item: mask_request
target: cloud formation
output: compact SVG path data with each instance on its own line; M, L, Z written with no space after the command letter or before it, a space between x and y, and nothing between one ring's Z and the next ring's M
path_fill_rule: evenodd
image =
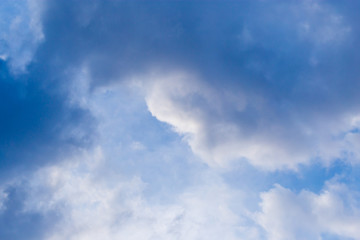
M160 113L159 119L172 125L181 132L192 135L189 146L209 164L222 166L235 159L246 159L255 165L265 169L296 168L299 163L308 163L319 159L327 164L337 158L343 158L355 163L358 159L352 140L343 139L344 135L356 136L353 120L360 114L357 110L358 95L354 89L358 87L357 68L343 59L352 59L357 62L357 54L350 49L357 46L356 26L352 22L350 9L337 9L333 4L314 1L306 1L299 3L282 1L276 4L269 2L242 2L220 4L216 3L164 2L158 5L146 3L114 1L104 2L94 1L90 3L81 1L76 5L53 0L44 16L44 32L48 40L39 50L37 59L57 73L60 69L70 72L84 68L88 69L91 89L134 77L146 82L144 86L157 85L163 92L169 89L179 95L179 105L175 105L167 117ZM150 104L154 116L158 117L155 109L161 109L163 103L173 101L165 92L160 103L153 99ZM200 96L183 109L186 99L196 91ZM176 90L179 81L187 81L188 90ZM188 124L191 129L180 129L179 122L183 125ZM153 94L146 90L148 101ZM224 110L212 109L219 104ZM174 123L174 116L183 115ZM183 75L180 80L171 75ZM155 78L152 72L159 72ZM154 78L162 79L153 83ZM262 15L261 19L253 17Z
M262 211L256 214L256 218L260 225L265 228L269 240L278 239L278 240L287 239L328 239L323 237L330 236L353 239L356 239L360 234L358 228L360 217L359 192L350 190L345 184L336 183L328 183L327 187L319 194L315 194L311 192L304 190L297 194L288 189L282 187L278 185L269 191L261 195L262 200L261 207Z
M188 141L194 152L202 157L204 161L213 166L227 166L233 159L246 159L256 166L271 170L285 167L294 168L301 163L309 163L318 157L327 164L337 158L344 158L353 163L357 163L359 159L357 148L358 136L358 113L353 114L340 112L330 120L325 120L321 113L307 119L303 118L297 110L285 108L285 110L269 107L269 100L260 95L250 94L243 90L237 90L214 88L198 77L184 72L176 72L150 76L151 87L146 87L148 92L146 98L149 111L159 120L168 123Z
M1 6L0 79L0 238L9 239L215 239L301 239L356 238L358 234L359 214L358 194L352 187L357 178L338 183L334 181L323 184L340 172L355 176L360 157L359 67L360 54L355 50L359 47L359 3L332 1L210 1L121 1L115 0L37 1L29 0L16 3L7 1ZM302 181L299 187L294 180L307 176L304 169L334 172ZM313 178L319 192L309 190ZM225 178L229 172L237 178Z
M112 179L105 176L100 177L96 174L99 165L104 161L101 148L97 148L95 152L85 153L61 164L43 168L33 174L25 185L21 184L13 187L17 192L21 186L26 187L18 210L25 220L34 216L38 219L48 219L56 213L57 219L48 222L49 226L45 228L37 228L41 233L42 239L117 239L125 238L130 239L197 239L201 238L216 239L223 237L230 239L237 239L240 235L250 239L257 239L257 231L255 227L245 225L243 219L232 211L232 204L238 196L215 176L204 174L203 179L207 183L193 186L178 195L175 202L161 205L147 200L144 195L146 184L136 177L125 179L119 175ZM19 219L10 219L10 224L21 227ZM7 198L14 200L9 189ZM0 231L3 237L10 229ZM11 209L11 205L7 203L5 207ZM208 200L203 202L204 197Z

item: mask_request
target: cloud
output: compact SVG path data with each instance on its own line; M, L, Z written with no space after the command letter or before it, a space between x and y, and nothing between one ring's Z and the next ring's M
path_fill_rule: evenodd
M296 193L279 185L269 191L262 194L261 211L255 215L258 223L266 230L269 240L276 239L322 239L321 237L326 235L331 236L337 236L342 238L347 238L356 239L359 235L358 227L360 219L359 193L350 189L344 184L334 182L328 184L321 193L315 194L306 190Z
M24 183L15 183L11 185L4 185L2 182L3 191L1 195L0 201L2 201L1 209L0 214L0 225L2 226L0 230L0 237L3 239L44 239L44 233L43 229L51 229L52 225L57 221L57 214L55 211L51 212L49 211L47 215L43 215L38 212L24 212L24 207L25 201L28 191L27 184L23 182Z
M216 88L211 86L198 76L184 72L179 71L171 73L157 73L144 77L152 84L145 84L146 100L149 110L156 118L173 126L175 131L183 135L195 153L201 156L203 160L213 166L227 167L231 161L238 159L246 159L256 166L266 169L273 169L286 167L294 168L301 163L309 163L316 158L320 158L323 162L327 163L337 158L344 158L353 163L358 162L359 158L357 151L356 144L358 137L358 132L353 130L358 128L357 115L339 115L325 123L322 115L320 119L299 119L292 115L298 114L296 109L284 109L273 109L268 100L262 96L249 93L240 89Z
M308 163L320 159L327 164L337 158L348 159L353 163L357 162L356 149L343 136L354 130L348 120L358 115L357 108L357 68L342 59L357 58L351 49L357 45L355 27L350 18L331 4L315 1L307 1L299 3L282 1L278 5L267 2L249 2L243 1L231 4L213 4L182 2L162 3L156 7L152 4L143 4L118 1L105 2L93 1L91 3L80 1L75 5L59 1L48 2L44 19L44 31L47 40L39 49L35 59L46 64L35 71L47 70L49 79L59 76L55 81L66 91L72 86L72 73L86 68L90 80L89 91L134 77L143 79L145 86L153 86L154 93L147 91L149 107L154 116L174 126L177 131L185 135L192 149L210 165L226 166L232 160L246 158L254 165L266 169L296 168L299 163ZM172 72L181 73L184 77L170 76ZM197 94L189 103L185 98ZM161 72L154 78L151 72ZM167 101L168 106L160 106ZM162 93L169 90L175 93ZM156 77L163 79L156 82ZM179 99L175 104L174 97ZM220 19L217 23L212 19Z
M36 228L42 235L37 239L117 239L121 238L134 239L197 239L201 238L216 239L223 237L227 239L237 239L241 236L247 239L258 239L259 233L256 227L248 225L246 215L240 216L235 213L232 206L235 201L238 205L240 198L236 191L230 189L214 174L201 172L201 183L191 186L184 191L178 194L174 201L163 203L151 201L143 194L147 184L137 177L125 178L119 175L110 178L106 175L98 175L99 165L105 160L101 148L97 148L92 152L86 152L65 162L40 169L27 179L27 183L12 184L6 188L16 191L23 188L23 196L19 198L20 204L17 210L25 220L37 215L39 219L48 219L48 227ZM11 215L9 222L17 227L21 227L21 221ZM11 207L10 202L6 202L5 207L6 211L10 211ZM27 236L18 235L16 239L28 239ZM5 234L8 230L1 230L0 234ZM57 217L52 219L54 212Z
M0 238L53 239L200 239L261 239L263 232L249 217L248 205L242 205L242 197L220 179L202 175L206 171L218 171L218 167L233 167L235 161L246 160L258 169L275 170L288 168L297 170L299 165L319 161L326 165L338 158L353 165L359 162L359 110L358 54L355 50L359 46L357 12L347 5L334 2L306 1L302 2L280 1L276 4L270 1L207 2L173 1L169 2L91 1L51 1L29 2L14 8L14 3L6 2L15 13L6 17L2 39L0 92L2 97L0 128L0 172L2 184L0 198L0 222L7 228L0 228ZM358 198L343 185L330 185L321 194L304 191L296 194L279 186L263 194L261 209L254 219L267 231L270 238L290 238L294 237L319 238L323 233L352 237L358 233L353 224L358 223L357 204L348 205L342 197ZM196 162L184 143L188 144L193 152L214 169ZM303 224L294 225L284 219L290 216L305 220ZM184 140L173 134L163 122L169 124ZM137 86L127 93L129 83ZM101 146L92 152L93 144ZM332 220L325 224L325 218Z
M157 5L146 3L116 1L104 2L94 1L79 1L75 4L58 1L47 2L44 17L44 30L47 40L41 47L38 59L46 58L51 65L59 64L66 68L74 68L87 64L95 86L106 84L110 81L118 81L129 75L142 73L154 67L167 68L184 68L197 71L206 76L208 82L233 81L249 74L255 74L252 78L266 85L270 79L259 79L262 75L268 78L273 77L275 82L278 76L270 76L278 73L286 78L292 77L285 68L294 70L293 74L297 74L301 65L307 69L310 61L327 62L323 55L334 53L329 46L337 48L346 46L352 36L350 23L330 5L316 1L307 1L299 3L282 1L277 4L261 1L245 1L220 4L221 3L162 2ZM249 77L240 81L251 84ZM260 14L262 18L253 17ZM296 79L288 80L292 83ZM281 20L287 18L286 22Z
M10 1L6 0L1 4L0 11L3 19L0 22L0 55L2 60L8 60L12 71L16 73L20 73L25 71L27 66L32 60L38 46L44 39L44 36L42 31L41 16L43 9L43 0L32 0Z
M251 129L255 126L257 119L252 119L251 112L247 108L250 101L245 93L239 92L235 93L221 89L215 89L205 83L201 82L194 76L184 73L174 73L167 76L153 76L153 82L146 98L150 112L161 121L171 124L177 132L184 135L195 153L199 154L204 160L214 166L218 165L222 166L226 166L227 162L234 159L246 158L253 162L265 165L267 160L269 165L277 163L275 162L287 161L286 157L290 158L290 154L283 153L283 150L270 142L266 143L266 139L260 139L268 133L261 130L259 131L263 136L253 136ZM281 155L286 156L280 159Z
M170 201L157 201L146 196L147 183L137 176L127 178L119 174L115 175L103 174L100 166L107 162L102 148L98 147L90 151L86 151L61 163L39 169L24 182L20 179L16 182L3 187L7 195L0 214L0 220L6 219L8 228L2 228L0 236L11 237L15 236L19 239L115 239L120 238L137 239L197 239L201 238L216 239L223 237L227 239L319 239L326 236L340 237L341 239L358 237L358 225L360 220L359 193L334 180L329 182L325 188L318 194L306 190L296 193L279 185L261 194L260 210L250 210L244 201L248 193L230 188L216 173L209 169L197 172L200 182L194 182L181 191ZM21 228L25 234L15 234L12 230Z
M66 92L71 91L74 73L87 69L89 84L89 91L134 77L150 82L147 86L153 85L154 93L147 91L149 107L154 116L174 126L177 131L186 134L191 148L207 162L213 165L225 166L234 159L246 158L254 165L265 169L296 168L299 163L308 163L318 158L328 163L337 158L345 159L352 155L351 162L357 162L356 150L342 136L354 130L348 120L357 116L358 98L356 77L358 73L355 65L349 65L344 59L356 58L356 54L351 49L357 45L355 26L349 17L330 3L307 1L299 3L283 1L277 4L261 1L241 2L221 4L217 3L165 2L158 4L116 1L105 2L97 1L79 1L75 4L61 1L50 1L46 5L43 17L43 30L47 40L39 47L34 59L43 65L38 65L34 62L30 67L33 72L42 73L44 79ZM155 81L150 72L163 72L162 81ZM183 77L168 77L172 72L182 72ZM185 98L197 94L189 103ZM169 106L161 106L165 102ZM175 104L174 98L179 98ZM327 146L332 146L330 152Z

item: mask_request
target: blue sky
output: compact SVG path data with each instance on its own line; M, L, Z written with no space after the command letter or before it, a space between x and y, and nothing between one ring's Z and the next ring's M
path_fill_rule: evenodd
M83 0L71 1L49 0L5 0L0 3L0 239L89 240L216 239L277 240L340 240L359 239L360 211L359 167L360 159L360 80L360 55L357 50L360 46L359 3L355 1L281 1L159 1Z

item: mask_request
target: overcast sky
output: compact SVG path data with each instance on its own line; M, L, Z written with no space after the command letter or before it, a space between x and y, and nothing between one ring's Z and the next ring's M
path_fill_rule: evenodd
M302 0L175 1L79 0L1 0L0 8L0 240L7 240L252 240L355 240L360 238L360 51L360 2L353 0L340 1Z

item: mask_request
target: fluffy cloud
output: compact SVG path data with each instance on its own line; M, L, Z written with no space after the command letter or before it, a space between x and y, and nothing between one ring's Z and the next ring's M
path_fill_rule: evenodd
M298 114L296 109L287 109L283 112L277 112L281 109L272 109L268 100L264 96L252 94L240 89L215 88L203 81L197 76L182 72L164 74L156 74L149 76L151 84L146 85L147 93L146 99L149 110L156 118L173 126L175 131L182 134L193 150L212 166L227 166L230 161L236 159L246 159L256 166L268 169L274 169L284 167L295 168L298 163L307 163L316 158L320 158L326 163L336 158L344 157L354 163L359 162L359 155L356 147L358 139L358 115L347 114L341 113L325 124L325 120L320 111L320 118L299 119L292 115Z
M322 236L331 235L341 237L341 239L348 238L357 239L360 233L358 227L360 223L360 212L359 193L348 189L345 185L337 183L329 183L325 189L321 193L317 194L304 190L297 194L288 189L282 187L278 185L269 191L262 194L261 212L257 213L255 217L260 225L266 230L269 240L276 239L280 240L285 239L323 239Z
M249 102L256 108L260 108L262 106L257 106L250 100L246 94L240 91L234 92L224 89L215 89L201 82L194 76L184 73L175 73L168 76L153 76L153 85L151 86L146 99L150 112L161 121L171 124L177 132L185 135L185 139L188 141L194 152L199 154L204 160L214 166L218 165L222 166L226 166L228 161L236 159L246 158L258 165L262 165L266 166L286 164L287 161L297 162L287 148L278 143L266 139L266 135L271 135L265 126L254 133L254 125L259 119L253 119L249 113L254 110L248 108ZM296 157L301 159L301 155Z

